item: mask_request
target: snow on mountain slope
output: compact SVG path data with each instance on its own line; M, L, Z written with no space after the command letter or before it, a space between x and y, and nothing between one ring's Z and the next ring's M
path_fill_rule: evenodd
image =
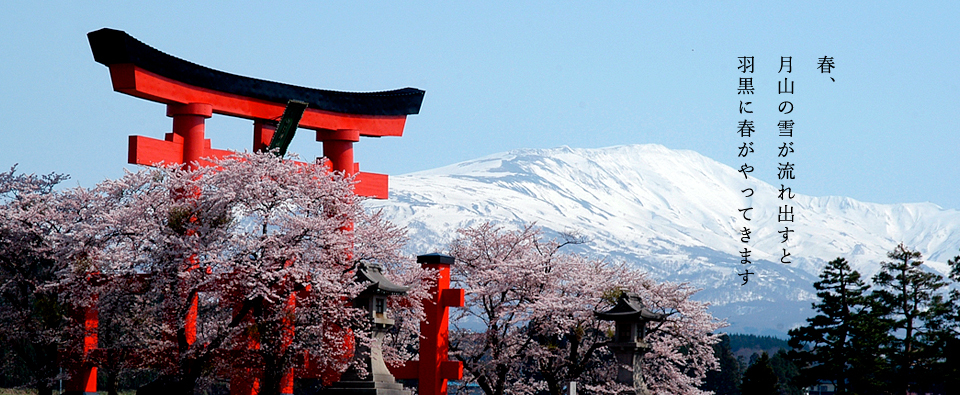
M659 145L633 145L594 149L528 149L511 151L432 170L390 177L390 200L366 202L372 209L381 209L394 222L409 228L412 252L442 251L459 227L489 220L515 224L535 222L553 234L576 232L588 237L589 244L578 247L591 254L630 261L661 279L689 282L703 289L697 297L713 303L713 313L730 321L730 331L779 334L803 322L815 297L811 286L826 261L843 256L866 276L872 276L891 249L900 241L922 252L932 268L944 273L946 260L956 255L960 246L960 211L942 209L930 203L884 205L865 203L842 197L813 197L797 194L793 201L796 216L789 242L783 244L777 231L784 228L777 220L780 189L752 178L748 182L736 170L692 151L672 150ZM754 230L750 244L753 273L748 285L741 286L739 253L744 247L739 232L745 225ZM737 209L753 206L750 223L743 220ZM779 263L784 246L790 251L793 264ZM741 189L754 187L754 195L747 199Z

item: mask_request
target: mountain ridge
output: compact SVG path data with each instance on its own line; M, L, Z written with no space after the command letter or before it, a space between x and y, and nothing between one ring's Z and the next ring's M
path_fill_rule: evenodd
M591 241L579 248L585 253L632 262L660 279L689 282L702 289L697 298L712 302L714 314L730 319L732 331L778 335L803 322L815 297L812 286L825 262L843 256L867 278L876 272L887 251L901 241L923 253L932 269L944 273L947 259L956 255L960 240L960 212L925 203L876 204L838 196L813 197L796 193L794 200L797 227L786 245L778 233L777 213L779 188L755 179L747 181L736 170L690 150L673 150L656 143L591 149L563 147L547 149L518 149L434 169L391 177L391 200L366 202L369 208L382 210L390 220L410 230L412 252L440 251L454 237L456 228L489 220L518 225L535 222L551 235L578 231ZM740 250L746 246L752 250L752 271L758 274L745 286L740 286ZM740 242L740 229L750 224L754 231L750 244ZM756 207L749 222L742 219L737 208ZM779 262L785 246L794 262L788 265ZM745 197L742 188L754 187L753 197Z

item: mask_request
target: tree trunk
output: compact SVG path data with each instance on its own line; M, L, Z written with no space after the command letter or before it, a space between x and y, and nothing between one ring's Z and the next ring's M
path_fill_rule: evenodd
M106 389L109 395L118 395L118 369L112 369L107 372Z
M270 353L264 353L261 355L263 363L263 374L261 378L259 395L280 395L280 388L283 374L282 367L282 363L275 356Z
M52 386L49 385L49 383L42 383L37 385L37 394L40 395L53 395L53 390Z

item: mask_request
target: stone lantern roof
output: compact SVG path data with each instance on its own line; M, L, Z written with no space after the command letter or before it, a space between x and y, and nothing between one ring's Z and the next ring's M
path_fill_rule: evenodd
M365 294L390 295L402 295L406 293L410 287L397 285L385 277L382 272L382 265L377 263L361 262L358 268L357 275L358 282L368 282L372 283L362 292Z
M657 313L645 308L639 296L633 292L623 292L618 299L617 304L609 310L604 312L596 312L595 314L600 320L613 321L661 321L666 318L666 314Z

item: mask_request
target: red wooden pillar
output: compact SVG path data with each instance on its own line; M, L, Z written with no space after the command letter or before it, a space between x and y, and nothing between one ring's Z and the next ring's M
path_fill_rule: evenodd
M464 307L464 289L450 289L450 267L454 262L454 257L438 254L419 255L417 261L425 268L438 270L438 275L436 283L431 289L432 300L424 305L427 319L421 323L421 336L426 336L421 341L420 350L419 383L419 394L426 395L445 395L447 391L447 379L459 380L463 376L463 367L461 361L448 361L449 339L449 307Z
M449 341L449 307L462 307L464 303L464 289L450 289L450 266L455 262L453 257L435 253L417 256L417 261L424 268L437 270L438 274L435 283L430 290L431 298L424 301L425 319L420 325L420 336L419 361L411 361L392 371L398 379L418 379L418 394L423 395L445 395L447 391L447 380L462 380L463 372L462 361L448 361Z
M358 130L346 129L340 129L336 130L318 130L316 140L323 142L323 155L331 161L331 170L344 172L344 176L348 177L357 173L357 167L354 161L353 146L353 142L359 142L360 138L360 134Z
M212 117L212 105L202 103L192 103L188 104L167 104L167 116L173 117L173 133L182 139L182 162L187 169L194 170L201 166L200 159L206 155L207 148L204 133L206 119ZM198 296L195 291L187 295L189 307L185 319L185 337L188 345L192 345L196 339L196 325L198 310ZM192 256L191 261L196 260Z
M230 373L230 380L229 391L230 395L255 395L259 393L260 387L260 377L262 373L262 369L257 369L252 366L251 354L250 350L257 350L261 347L257 333L248 333L245 331L241 335L240 344L240 348L235 351L236 353L233 359ZM242 301L233 307L233 312L234 316L240 313ZM254 320L248 317L246 320L248 324Z
M185 336L186 342L190 347L196 342L196 330L197 326L196 324L198 316L198 294L195 292L191 292L188 299L189 307L185 319Z
M277 127L277 123L272 121L258 120L254 120L253 152L264 150L269 146Z
M206 142L204 136L204 125L205 119L212 117L212 108L211 104L197 103L184 104L169 104L167 107L167 116L173 117L173 134L180 136L183 140L183 157L181 163L184 163L189 170L197 169L200 165L200 158L206 155Z
M260 151L268 148L276 131L277 123L272 121L258 120L254 120L254 140L253 145L254 151ZM281 377L280 392L281 395L292 395L294 386L295 369L291 368ZM293 319L284 321L283 336L283 342L282 349L284 350L292 344L294 333ZM287 300L286 307L290 312L290 316L292 317L296 308L296 294L291 294Z
M66 367L71 377L64 382L64 395L97 395L97 368L93 362L89 360L90 355L98 346L98 310L96 306L96 299L91 306L81 308L78 312L78 317L83 323L83 341L79 355L71 355L71 365Z
M344 177L349 177L355 175L358 171L356 163L354 162L353 143L360 141L360 134L358 130L346 129L331 130L325 129L320 129L316 131L316 140L322 142L323 155L330 163L330 170L336 172L341 172ZM335 351L339 354L346 354L351 353L354 342L353 336L351 332L344 343L344 348L349 344L350 349L341 349ZM353 259L353 248L352 243L344 253L348 261ZM350 222L341 230L346 231L352 231L354 223ZM337 380L326 377L323 377L324 380L330 379L332 382ZM330 376L340 376L337 372Z
M293 319L296 307L297 294L293 292L288 298L285 308L288 312L288 318L284 319L284 323L282 337L282 345L281 352L285 353L292 344L294 336L294 323ZM281 395L293 395L294 383L295 369L291 367L284 374L281 378L280 391Z

